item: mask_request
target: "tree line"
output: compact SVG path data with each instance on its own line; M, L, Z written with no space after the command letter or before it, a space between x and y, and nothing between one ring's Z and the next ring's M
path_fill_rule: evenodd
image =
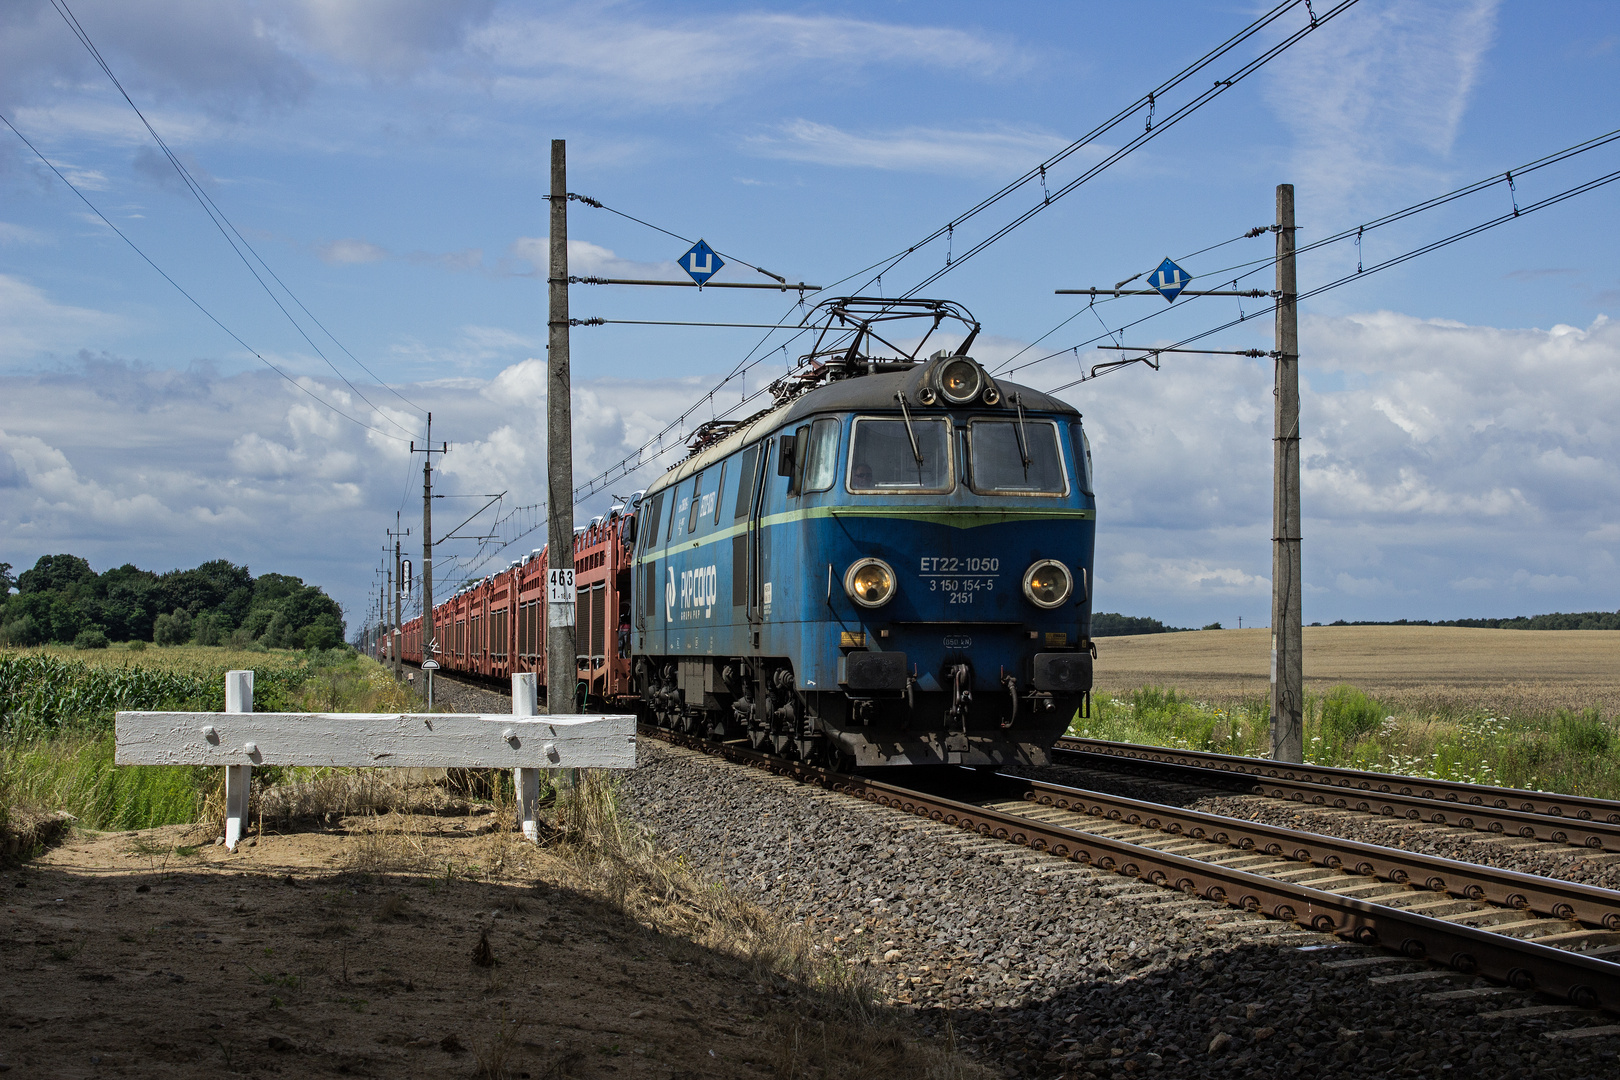
M1586 612L1582 613L1558 613L1500 618L1471 618L1451 620L1434 620L1348 621L1341 619L1328 624L1332 626L1420 626L1539 630L1620 630L1620 612ZM1184 632L1192 629L1168 626L1156 619L1111 613L1096 613L1092 620L1092 637L1098 637ZM1222 629L1221 623L1211 623L1202 629Z
M156 573L128 564L97 574L85 559L69 554L42 556L32 568L13 576L10 563L0 562L0 645L26 646L60 642L90 649L125 640L170 645L189 643L243 647L255 642L274 648L330 648L343 643L345 624L340 606L320 589L294 576L269 573L254 577L247 567L216 559L192 569Z

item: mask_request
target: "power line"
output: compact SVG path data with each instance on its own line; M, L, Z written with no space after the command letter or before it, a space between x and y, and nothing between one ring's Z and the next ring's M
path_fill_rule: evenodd
M1573 145L1513 168L1489 176L1459 188L1340 231L1297 248L1297 255L1363 235L1368 232L1503 184L1513 186L1516 180L1541 169L1570 159L1620 140L1620 128ZM1198 276L1227 281L1225 275L1235 270L1244 270L1237 280L1268 268L1275 263L1274 255L1237 264Z
M0 119L93 213L140 257L211 321L242 347L289 383L334 413L369 431L396 442L408 442L408 440L371 426L349 414L317 395L250 346L159 266L121 230L115 225L51 162L15 126L4 114L0 114Z
M1615 170L1525 206L1515 206L1512 210L1375 264L1357 270L1298 294L1295 299L1297 303L1443 248L1620 180L1620 170ZM1238 320L1232 320L1182 339L1160 351L1169 351L1206 338L1255 317L1275 312L1276 303ZM1047 391L1051 395L1101 375L1093 375L1062 384ZM1064 350L1051 356L1061 355L1072 350ZM1150 355L1157 350L1142 350Z
M353 392L383 419L408 435L410 431L397 423L367 398L331 361L281 302L240 249L245 248L301 310L335 343L375 381L418 412L423 410L380 379L319 321L275 273L206 192L158 134L112 70L64 0L50 0L54 7L133 110L206 214L267 295L315 352Z
M595 208L601 209L689 244L697 242L689 238L609 206L594 198L570 192L567 198ZM786 278L747 262L733 255L713 249L711 244L711 249L722 258L749 268L782 284L787 285Z
M1193 114L1236 84L1251 75L1324 24L1355 5L1360 0L1343 0L1338 5L1323 14L1313 17L1308 25L1289 35L1240 67L1225 79L1221 79L1167 116L1155 127L1150 123L1144 131L1029 209L923 279L902 295L911 296L952 271L955 267L981 253L1043 211L1054 202L1069 194L1166 130ZM1274 10L1247 30L1245 38L1282 14L1289 4Z
M906 257L942 236L952 236L955 229L1036 179L1045 180L1046 172L1125 120L1154 105L1158 99L1266 28L1289 10L1298 7L1303 0L1283 1L1067 146L907 248L827 286L823 293L877 269L877 274L866 281L868 285L895 269ZM642 457L687 419L691 412L765 358L754 355L773 333L787 327L785 317L745 354L736 367L687 410L639 448L574 490L576 502L597 492L617 475L624 476L645 467ZM1057 200L1150 140L1156 132L1151 123L1144 133L1054 193L1048 195L1033 209L1023 213L966 253L903 293L901 298L910 297L970 256L978 254ZM1309 25L1293 33L1200 94L1157 126L1160 131L1179 122L1235 83L1247 77L1325 22L1353 6L1359 0L1345 0L1325 14L1312 18ZM731 416L758 393L721 412L721 416Z
M1620 128L1543 156L1502 173L1496 173L1452 191L1425 199L1355 226L1346 228L1297 249L1296 254L1319 249L1352 238L1358 239L1367 232L1414 216L1419 213L1446 205L1466 195L1477 193L1506 182L1509 176L1522 177L1551 165L1565 161L1620 140ZM1103 339L1105 333L1015 367L1007 367L1012 357L997 370L997 374L1016 372L1063 355L1072 353ZM1224 275L1234 269L1252 268L1230 280L1234 283L1275 263L1275 256L1269 256L1198 276L1218 280L1227 280ZM1113 333L1136 326L1169 313L1176 309L1166 307L1117 328ZM1251 313L1244 313L1232 326L1267 313L1275 308L1264 308ZM1521 216L1524 209L1516 207L1516 213L1506 217ZM1255 229L1243 235L1258 235ZM1362 266L1356 273L1368 272ZM1071 315L1060 326L1077 316Z

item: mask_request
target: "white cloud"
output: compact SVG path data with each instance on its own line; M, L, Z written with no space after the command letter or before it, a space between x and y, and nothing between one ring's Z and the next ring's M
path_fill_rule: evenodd
M485 57L501 72L490 78L490 86L502 96L547 100L583 94L602 100L685 108L710 105L727 99L769 77L813 71L816 77L847 73L866 65L936 68L947 63L953 71L981 79L1026 66L1028 58L996 35L826 16L767 13L681 19L638 18L625 6L616 6L610 14L580 4L542 16L504 10L468 35L470 50Z
M1016 128L985 130L949 130L933 128L908 128L860 135L824 124L801 119L783 123L776 131L746 138L744 147L758 155L827 165L958 174L1002 174L1022 171L1067 145L1070 140L1050 133Z
M567 249L570 275L667 280L689 280L673 261L651 263L621 258L612 250L588 241L569 238ZM530 275L544 274L549 264L549 237L519 237L509 248L509 255L520 262L508 272Z
M1290 50L1271 65L1266 94L1281 123L1295 134L1293 173L1302 190L1310 191L1316 206L1334 219L1375 199L1382 189L1417 181L1428 187L1438 180L1473 91L1483 58L1493 40L1498 0L1394 0L1378 7L1362 4Z
M120 323L117 318L102 312L56 303L37 287L10 275L0 275L0 363L37 359L40 354L63 348L77 348L89 338L99 336Z
M368 241L357 238L345 238L322 245L316 251L323 262L334 265L362 264L382 261L390 257L390 253L385 249Z
M13 245L40 245L48 242L50 238L46 233L29 227L7 222L0 221L0 244Z
M1611 509L1620 502L1620 327L1601 316L1586 328L1508 329L1376 312L1341 318L1307 317L1301 326L1304 547L1307 619L1481 615L1620 608L1620 572L1612 553L1620 532ZM1270 574L1271 374L1269 363L1166 357L1162 372L1131 368L1064 394L1085 411L1097 468L1099 604L1114 611L1122 589L1145 610L1195 624L1230 612L1219 598L1235 584L1211 571L1229 567L1260 581ZM1034 381L1062 382L1055 370ZM1246 617L1264 619L1263 603Z
M494 6L494 0L293 0L280 6L281 28L296 39L297 44L379 75L398 77L413 73L437 54L458 50L468 30L487 19Z
M1269 594L1269 580L1236 566L1221 566L1204 559L1155 558L1141 553L1130 553L1113 560L1105 576L1099 571L1099 588L1112 591L1127 590L1155 593L1196 592L1204 597L1234 594L1262 596Z
M1309 318L1302 324L1306 618L1439 617L1620 608L1620 569L1612 555L1620 532L1620 326L1601 319L1584 328L1500 329L1376 312L1347 318ZM368 567L353 565L401 505L411 518L419 510L420 464L400 443L359 429L268 374L151 370L105 358L84 358L70 371L0 377L0 525L12 563L63 549L163 567L221 556L298 574L341 563L329 582L361 605ZM1270 580L1271 378L1270 365L1234 358L1167 358L1160 373L1138 368L1083 385L1069 395L1085 414L1095 457L1099 505L1097 602L1101 609L1153 614L1181 625L1266 620ZM444 493L509 493L507 506L544 500L546 366L534 342L501 327L465 326L454 348L500 366L494 377L461 376L400 389L434 409L434 434L453 448L435 467ZM577 481L593 475L634 451L703 393L713 379L576 379L572 404ZM346 388L311 378L305 385L356 415L369 415ZM620 495L646 485L662 468L654 463L614 487ZM1391 421L1381 402L1423 422L1409 429ZM990 339L984 355L1009 355L1017 343ZM421 417L390 406L394 420L415 431ZM685 430L669 439L665 465L678 457ZM1042 367L1034 383L1050 385L1067 373ZM579 513L601 512L606 493Z
M168 515L168 508L148 492L124 496L78 473L65 454L36 437L10 433L0 427L0 452L9 457L18 486L27 493L17 497L17 510L27 515L27 520L16 523L19 534L25 535L37 526L41 517L82 521L103 535L106 530L151 527Z

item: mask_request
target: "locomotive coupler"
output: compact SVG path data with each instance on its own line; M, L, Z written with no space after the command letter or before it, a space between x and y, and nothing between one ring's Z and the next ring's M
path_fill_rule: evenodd
M1017 681L1014 675L1004 675L1002 680L1003 684L1008 690L1011 704L1011 711L1007 718L1000 723L1002 729L1009 729L1017 719L1019 711L1019 701Z

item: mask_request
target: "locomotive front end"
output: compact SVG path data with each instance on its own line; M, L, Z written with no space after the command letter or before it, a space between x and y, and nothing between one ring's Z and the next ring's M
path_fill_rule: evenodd
M977 764L1041 763L1091 689L1090 593L1095 511L1088 450L1078 414L1065 404L1021 387L1002 387L967 356L937 356L893 390L892 408L853 409L841 424L843 479L805 546L838 585L826 591L820 642L805 641L805 654L817 653L837 689L815 704L825 737L855 764L948 763Z
M724 739L745 736L755 748L837 766L1042 763L1092 688L1090 619L1095 513L1089 450L1078 411L1054 397L997 380L967 353L978 325L949 302L848 298L828 302L829 324L860 326L853 341L810 353L769 410L695 438L694 454L651 486L639 507L634 579L634 673L638 706L656 723ZM961 318L972 330L956 352L879 358L862 353L863 336L906 303L928 318Z

